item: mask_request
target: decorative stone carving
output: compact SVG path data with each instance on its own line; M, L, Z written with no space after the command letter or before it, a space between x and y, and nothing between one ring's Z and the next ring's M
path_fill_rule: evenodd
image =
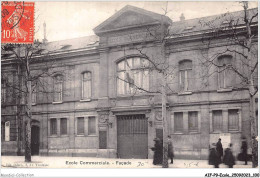
M162 121L162 113L160 112L156 112L156 117L155 115L156 120L161 121Z
M108 115L104 114L102 115L100 115L99 120L100 123L105 123L108 119Z

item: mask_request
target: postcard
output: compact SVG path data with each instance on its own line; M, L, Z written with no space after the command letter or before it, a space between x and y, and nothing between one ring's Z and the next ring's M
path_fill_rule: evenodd
M186 169L201 177L259 177L258 162L258 1L231 2L223 1L186 2L170 1L151 2L147 1L125 2L79 2L1 1L1 8L1 139L1 166L3 170L2 177L32 177L43 176L49 168L62 168L66 170L99 168L105 171L109 168L123 169L128 168L140 170L147 168L152 172L158 168L168 168L188 177ZM18 169L31 170L35 173L19 173Z

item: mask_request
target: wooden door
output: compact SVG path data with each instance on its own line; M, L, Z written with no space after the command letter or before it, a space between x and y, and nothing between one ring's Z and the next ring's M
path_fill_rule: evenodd
M39 155L39 127L37 126L32 126L31 131L31 154L34 155Z
M118 157L121 158L147 158L148 154L148 124L147 120L144 115L126 115L124 116L117 116L117 129L118 137L117 135L118 141L117 139L118 147Z

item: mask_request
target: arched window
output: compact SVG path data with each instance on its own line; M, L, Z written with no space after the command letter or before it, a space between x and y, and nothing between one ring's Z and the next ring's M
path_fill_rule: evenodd
M180 91L183 92L190 91L191 89L191 81L190 81L192 77L191 74L192 76L192 61L188 60L184 60L179 62L179 79Z
M223 89L232 88L232 86L234 78L234 74L232 68L232 56L230 55L225 55L218 57L218 83L219 89Z
M60 102L62 101L63 89L63 76L59 74L59 75L54 76L54 102Z
M92 88L91 83L91 76L92 78L91 72L86 72L82 73L82 97L83 101L85 99L90 99L91 97Z
M123 95L139 93L144 92L144 90L149 90L149 71L148 66L149 68L149 62L147 59L138 57L131 57L133 58L129 58L122 61L117 64L117 94L119 95Z

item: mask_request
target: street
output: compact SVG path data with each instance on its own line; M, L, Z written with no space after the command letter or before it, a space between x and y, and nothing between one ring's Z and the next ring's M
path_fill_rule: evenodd
M161 165L152 165L152 159L121 159L105 158L83 157L54 157L36 156L32 156L32 162L28 163L24 162L24 156L1 156L1 164L2 168L60 168L161 168ZM208 160L189 160L175 159L173 164L169 164L169 168L213 168L213 166L208 164ZM236 161L236 165L234 165L234 168L252 168L252 162L248 162L248 165L244 165L244 162ZM227 168L227 166L223 164L220 164L219 168Z

